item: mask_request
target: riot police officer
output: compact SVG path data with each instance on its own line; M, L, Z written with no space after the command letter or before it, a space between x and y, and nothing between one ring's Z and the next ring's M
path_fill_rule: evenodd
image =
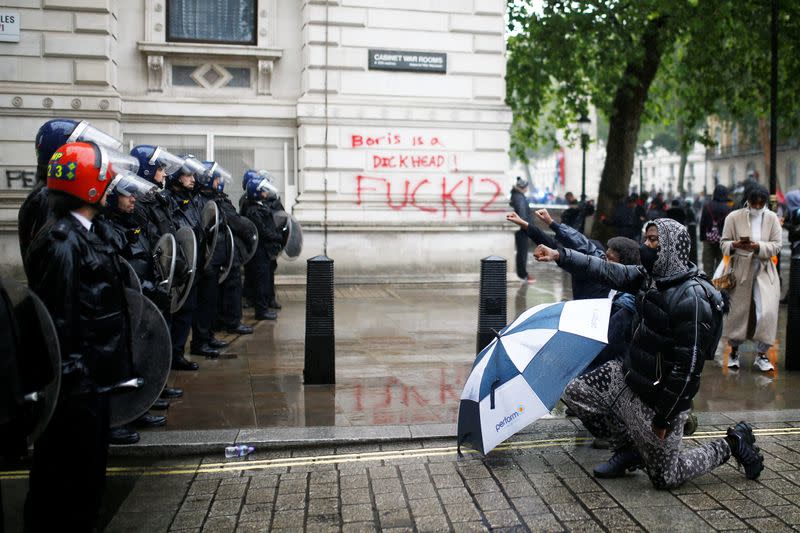
M47 307L57 330L62 358L62 381L58 406L48 427L35 443L25 515L26 529L32 531L92 531L95 525L103 491L108 450L109 392L133 376L131 327L122 280L125 274L114 249L93 232L93 220L99 211L99 204L115 174L106 149L91 143L68 143L55 151L48 165L47 182L49 200L54 218L53 223L40 231L27 249L28 282Z
M156 229L158 237L168 233L175 234L179 227L187 226L194 230L192 225L182 214L179 221L174 220L174 214L180 210L174 198L174 194L183 195L182 186L175 184L172 188L176 193L166 187L167 181L174 181L184 165L184 159L173 154L162 147L149 145L140 145L132 148L131 153L140 163L138 175L161 189L136 201L135 212L141 212ZM188 331L181 327L172 327L173 315L165 310L164 317L171 329L173 352L173 370L198 370L198 364L184 358L184 349ZM176 261L175 281L183 281L189 276L187 264L188 258L179 255L182 261ZM182 390L177 388L166 388L162 397L167 398L176 398L182 396ZM193 180L193 171L198 171L197 166L185 169L187 175ZM188 312L190 321L193 308L188 307L184 313ZM196 161L191 161L186 165L194 165ZM191 293L187 299L193 298L195 294ZM187 184L190 178L186 177Z
M107 134L91 126L88 122L70 119L56 118L48 121L40 127L35 138L35 146L37 161L36 179L37 183L25 200L20 208L18 216L18 225L21 256L24 263L28 246L38 232L47 220L49 215L48 190L46 186L47 172L49 161L56 149L68 142L85 141L117 151L121 149L121 143ZM124 167L134 172L137 170L118 161L116 166L118 171Z
M215 338L213 330L216 322L219 278L221 269L228 264L229 252L227 248L227 223L223 213L217 208L219 219L216 242L213 249L206 247L206 253L211 255L206 268L198 272L197 299L197 309L194 315L192 326L192 339L190 349L191 354L213 358L220 357L218 349L227 347L229 343ZM196 186L198 205L201 210L209 203L214 202L218 191L223 191L226 181L230 181L230 174L213 162L203 162L205 171L196 175ZM206 235L207 239L213 237Z
M270 293L270 271L272 267L272 257L276 257L280 251L282 236L275 224L271 210L265 203L271 194L278 194L267 178L252 179L246 184L247 198L243 207L243 214L256 225L259 235L259 241L258 248L254 256L246 266L246 274L252 287L252 295L256 320L277 320L277 313L269 309L269 304L272 297Z
M198 249L202 249L205 236L201 215L201 206L195 192L195 177L206 174L206 169L201 162L191 156L186 156L183 160L182 166L166 178L167 193L170 199L172 207L172 219L177 227L188 227L194 232L198 245ZM194 315L197 310L197 285L195 284L180 310L174 313L170 324L173 347L173 368L181 370L197 370L197 363L186 360L184 356L185 347L192 327ZM219 357L219 352L210 348L200 355ZM198 258L198 265L202 265L206 258Z
M253 328L242 323L242 286L241 267L243 263L244 248L248 245L252 246L253 240L257 238L257 234L253 234L253 227L244 217L240 216L224 189L225 185L231 182L231 174L215 162L206 162L207 167L218 184L211 197L216 203L220 212L220 217L224 219L234 238L234 250L225 250L233 255L230 271L225 279L218 285L218 311L216 329L240 335L253 333Z

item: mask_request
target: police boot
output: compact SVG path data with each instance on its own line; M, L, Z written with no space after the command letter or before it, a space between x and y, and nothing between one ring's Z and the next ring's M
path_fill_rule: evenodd
M212 347L207 343L203 343L205 344L195 346L191 346L190 353L193 355L205 356L207 358L211 358L215 359L220 357L220 352Z
M155 410L165 410L169 408L169 401L165 399L160 398L156 400L155 401L150 408L150 409Z
M198 370L199 366L196 362L193 362L186 359L181 355L179 358L173 359L172 365L172 369L177 370L190 371L194 371Z
M134 421L133 424L138 427L147 428L151 428L160 427L166 425L166 417L159 415L154 415L147 412Z
M164 399L172 399L179 398L183 396L183 389L175 387L164 387L160 396Z
M226 332L233 334L243 335L252 334L254 330L252 327L241 323L237 324L239 325L224 328Z
M269 302L268 307L270 308L278 310L282 309L282 305L278 302L276 298L274 298Z
M277 313L273 311L269 310L268 311L261 313L256 313L255 315L255 319L260 321L265 320L277 320Z
M627 446L615 452L613 456L606 462L595 466L593 470L595 477L602 478L615 478L624 476L627 471L633 471L643 466L643 462L639 453L631 446Z
M114 427L109 429L109 443L115 445L129 445L137 443L140 439L139 433L126 426L122 426L118 427Z
M212 336L212 338L208 341L207 345L213 349L219 349L227 347L229 344L228 342L218 339Z

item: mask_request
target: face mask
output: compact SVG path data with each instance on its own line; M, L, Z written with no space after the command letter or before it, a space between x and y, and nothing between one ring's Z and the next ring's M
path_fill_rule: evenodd
M653 268L656 261L659 248L650 248L644 244L640 244L640 252L641 262L644 267L648 273L652 273Z
M754 217L763 214L766 208L766 206L765 206L760 209L749 208L749 214Z

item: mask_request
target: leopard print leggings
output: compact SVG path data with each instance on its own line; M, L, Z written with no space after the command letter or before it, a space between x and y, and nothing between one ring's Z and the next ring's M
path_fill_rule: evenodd
M654 486L659 489L674 488L691 479L709 472L729 459L731 454L730 447L723 438L687 449L682 449L683 427L689 413L688 409L675 417L672 428L663 441L653 433L651 424L656 412L640 400L625 383L621 361L612 360L592 371L573 380L567 388L563 397L564 403L573 410L585 426L595 437L609 440L615 450L631 445L638 450L644 461L646 470Z

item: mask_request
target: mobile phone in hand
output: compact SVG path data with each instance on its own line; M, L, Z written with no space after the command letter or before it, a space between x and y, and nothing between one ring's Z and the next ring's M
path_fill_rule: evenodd
M750 241L750 237L748 236L742 236L740 239L741 242L744 243L749 243Z

